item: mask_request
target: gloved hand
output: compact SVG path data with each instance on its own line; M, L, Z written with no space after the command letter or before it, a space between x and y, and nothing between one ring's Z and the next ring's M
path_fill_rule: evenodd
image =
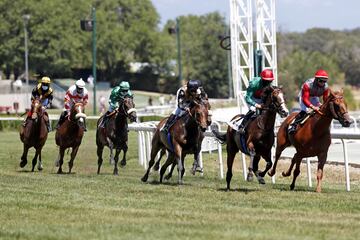
M256 102L255 106L257 109L261 109L262 107L262 105L257 103Z

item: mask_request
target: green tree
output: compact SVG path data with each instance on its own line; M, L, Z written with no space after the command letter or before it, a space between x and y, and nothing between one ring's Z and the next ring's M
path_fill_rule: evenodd
M228 97L227 56L227 52L219 47L219 43L218 36L224 33L226 28L225 19L218 13L216 12L201 16L188 15L180 17L181 50L183 70L183 75L186 80L193 79L198 79L202 81L206 91L210 97ZM175 25L174 21L169 21L165 26L166 29ZM176 59L175 54L173 59Z

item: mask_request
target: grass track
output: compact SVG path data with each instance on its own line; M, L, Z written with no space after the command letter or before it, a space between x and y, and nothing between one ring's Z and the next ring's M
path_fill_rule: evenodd
M235 165L232 185L233 191L225 192L225 180L218 179L216 154L204 155L205 173L203 177L187 174L184 178L185 184L179 187L176 183L177 173L169 183L161 185L157 183L158 176L154 172L149 179L150 183L144 185L139 178L144 174L144 170L138 163L137 156L136 135L131 133L130 138L127 167L119 170L119 176L112 176L112 166L105 159L101 176L96 174L97 165L94 130L86 133L74 165L74 174L57 175L54 161L57 155L57 149L54 142L54 132L50 133L43 152L44 172L29 173L33 151L29 154L27 166L23 170L18 167L22 149L17 132L0 132L0 239L251 239L360 239L360 194L358 169L351 169L352 192L345 192L343 174L339 167L326 165L322 194L313 193L313 188L307 188L304 169L297 182L296 191L290 191L289 186L291 179L278 177L275 185L271 184L269 176L265 178L268 184L261 186L255 182L248 183L243 180L239 162ZM281 161L277 175L288 165L288 161ZM67 171L68 154L63 169ZM192 159L187 159L187 166L191 165ZM105 158L109 155L107 149L104 154Z

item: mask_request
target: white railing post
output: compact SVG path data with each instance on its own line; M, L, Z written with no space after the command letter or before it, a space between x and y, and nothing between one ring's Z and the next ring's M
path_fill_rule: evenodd
M346 142L344 139L341 139L343 147L344 157L345 172L346 184L346 190L349 191L350 191L350 180L349 173L348 160L348 156Z

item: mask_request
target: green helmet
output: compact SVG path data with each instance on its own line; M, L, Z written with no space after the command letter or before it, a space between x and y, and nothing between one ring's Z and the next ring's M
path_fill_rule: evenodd
M124 81L122 81L119 85L121 91L129 90L130 88L130 86L128 82Z

